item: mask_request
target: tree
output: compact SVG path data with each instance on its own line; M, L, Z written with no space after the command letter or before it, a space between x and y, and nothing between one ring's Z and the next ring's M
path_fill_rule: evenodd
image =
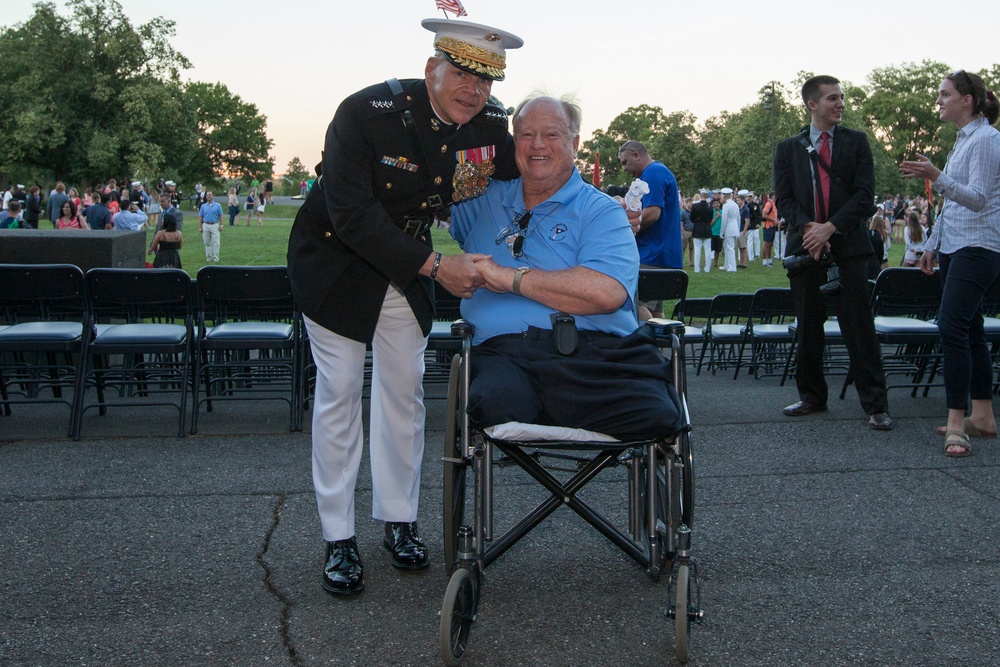
M38 3L31 19L0 34L0 58L5 63L0 74L0 88L17 94L0 96L0 134L6 138L0 148L0 168L48 178L52 176L76 180L96 180L123 174L138 175L140 169L153 171L164 167L167 154L186 156L192 141L175 129L182 115L175 106L178 72L191 64L169 44L175 25L162 17L134 28L116 0L70 0L70 18L59 17L52 3Z
M759 89L759 100L735 113L724 113L707 121L702 140L709 148L711 159L711 182L714 187L746 188L758 192L766 192L772 188L772 167L773 159L771 139L772 115L774 119L774 132L775 144L799 131L803 124L803 113L800 107L790 102L790 93L783 85L775 83L772 96L771 81Z
M50 182L55 178L78 183L101 182L111 177L213 181L225 171L271 171L272 164L267 154L271 144L264 133L266 120L252 104L247 104L219 84L180 84L180 73L192 64L170 44L176 30L172 21L160 17L134 27L117 0L69 0L69 17L60 16L51 2L36 3L32 17L0 33L0 137L0 172L30 181Z
M312 177L312 171L306 168L297 156L291 159L287 165L278 188L281 194L290 195L298 195L300 191L300 184Z
M622 170L618 158L619 149L627 140L636 140L644 144L652 157L661 161L673 172L681 190L695 187L704 179L708 169L708 156L698 143L694 116L686 111L665 114L661 108L642 105L628 109L611 121L607 131L596 130L593 139L584 142L578 157L578 163L582 173L589 178L592 173L594 143L599 143L601 153L602 183L625 184L632 178Z
M859 96L860 107L875 135L884 147L890 160L897 165L904 160L914 158L917 152L926 155L943 168L944 158L954 141L954 131L942 125L933 102L937 97L939 84L951 70L945 63L925 60L919 64L911 63L874 69L868 76L868 84L865 95Z
M214 84L195 82L184 87L185 102L191 110L196 122L198 151L189 169L189 177L193 180L210 180L218 176L250 176L256 174L271 174L273 170L273 161L268 154L274 142L266 136L266 117L258 113L256 105L244 101L221 83Z

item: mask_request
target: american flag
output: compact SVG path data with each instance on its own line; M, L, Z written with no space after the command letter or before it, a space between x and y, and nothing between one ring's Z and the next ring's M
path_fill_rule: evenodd
M437 8L450 12L459 17L463 16L467 16L467 13L459 0L436 0L436 4Z

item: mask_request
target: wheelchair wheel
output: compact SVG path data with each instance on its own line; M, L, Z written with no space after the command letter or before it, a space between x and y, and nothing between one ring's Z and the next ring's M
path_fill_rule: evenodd
M676 578L675 627L675 651L678 661L683 664L688 662L689 654L689 633L691 622L688 612L690 600L690 579L689 564L681 563L678 567Z
M467 647L472 625L475 620L477 601L476 583L468 569L460 568L453 573L446 590L441 611L440 632L440 647L445 666L456 667L461 664Z
M461 430L458 394L460 378L461 358L456 354L453 358L450 371L449 389L446 406L446 423L445 427L443 508L444 526L444 549L446 572L450 573L454 569L457 556L457 538L458 530L464 519L466 472L467 465L464 460L460 463L456 462L462 459L461 444Z

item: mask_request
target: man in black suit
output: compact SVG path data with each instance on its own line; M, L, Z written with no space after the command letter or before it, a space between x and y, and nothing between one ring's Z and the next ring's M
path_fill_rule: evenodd
M873 211L874 187L873 157L865 133L839 127L844 109L844 93L837 78L819 75L804 82L801 95L811 115L811 124L802 132L780 143L775 154L775 176L778 208L788 224L786 257L809 255L814 261L800 271L793 271L789 276L797 313L799 334L796 379L800 401L783 409L787 416L802 416L827 409L827 385L823 375L824 323L827 317L827 297L819 289L828 279L824 258L830 254L839 268L842 289L833 297L839 324L850 356L851 368L861 404L868 417L868 425L875 430L891 430L881 355L868 302L867 263L873 252L866 224Z

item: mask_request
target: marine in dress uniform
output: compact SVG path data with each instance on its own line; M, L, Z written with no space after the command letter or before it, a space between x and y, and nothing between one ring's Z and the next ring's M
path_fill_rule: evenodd
M393 567L410 570L426 568L430 560L416 526L424 435L423 376L426 341L433 317L435 281L458 296L470 296L483 282L470 255L446 257L433 251L429 229L436 215L444 215L450 203L482 194L491 177L507 180L518 176L506 111L487 102L493 80L503 80L506 50L522 46L521 38L487 26L455 20L426 19L421 25L434 33L435 54L427 62L424 79L381 82L343 100L327 132L319 178L296 217L289 240L287 260L293 291L305 318L317 374L312 428L314 485L326 548L322 586L333 595L351 595L363 591L363 567L355 539L354 493L363 445L361 403L366 345L371 345L373 356L370 449L373 483L373 518L385 522L385 542Z

